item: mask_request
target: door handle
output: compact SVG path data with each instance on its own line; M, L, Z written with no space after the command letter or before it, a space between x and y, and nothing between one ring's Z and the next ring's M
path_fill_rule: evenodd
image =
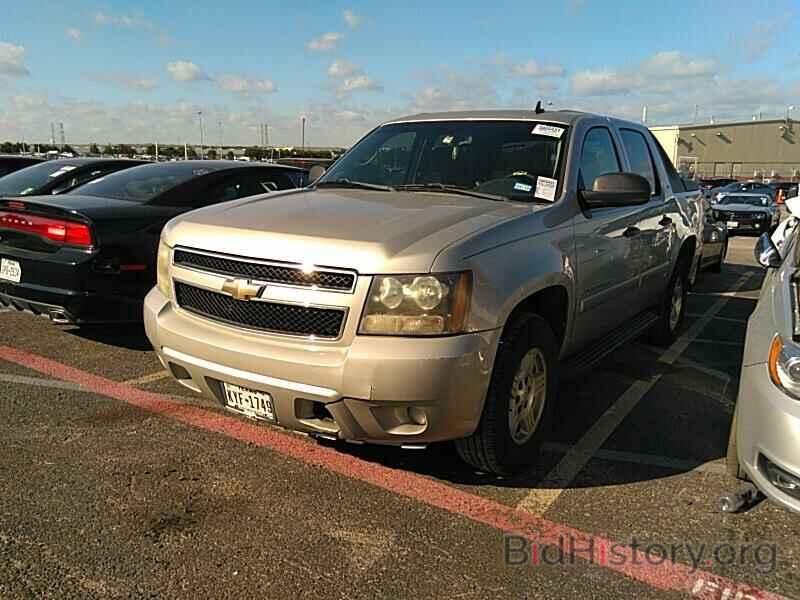
M631 238L637 236L641 233L641 231L638 227L632 226L630 227L629 227L623 232L623 236L627 238Z
M662 218L659 222L659 225L664 226L668 226L673 223L673 220L669 217L665 215Z

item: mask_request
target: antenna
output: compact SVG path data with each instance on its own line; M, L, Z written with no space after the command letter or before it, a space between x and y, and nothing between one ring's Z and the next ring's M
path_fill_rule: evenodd
M545 112L544 108L542 106L542 100L538 100L534 110L535 114L541 114Z

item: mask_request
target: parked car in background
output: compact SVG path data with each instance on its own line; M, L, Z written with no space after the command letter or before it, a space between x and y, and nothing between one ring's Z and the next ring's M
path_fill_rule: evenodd
M712 204L716 204L723 194L734 193L762 194L769 196L773 202L776 197L776 191L768 184L757 181L748 181L746 182L736 182L711 190L710 197Z
M800 428L800 325L798 314L799 285L797 275L800 264L800 244L794 231L784 242L783 259L767 233L761 236L755 250L756 258L767 270L756 307L748 321L738 396L731 428L727 457L728 471L735 477L750 481L771 500L788 509L800 512L800 439L797 434Z
M782 192L782 196L784 201L789 198L796 197L798 194L798 182L782 181L775 181L769 184L774 191L776 198L779 191Z
M26 167L43 162L43 159L31 156L10 154L8 155L0 154L0 178Z
M108 174L140 165L146 162L127 159L106 159L78 158L76 159L58 159L45 161L32 165L0 178L0 197L58 194L66 192L78 186Z
M700 188L706 197L709 197L714 189L723 187L736 182L736 180L731 178L713 177L715 178L699 178L698 183Z
M48 316L58 323L141 321L143 297L155 283L156 252L162 227L170 218L193 209L257 194L270 193L294 188L303 174L293 167L228 161L184 161L173 163L150 163L114 173L88 183L68 193L56 196L30 196L0 200L0 304Z
M747 233L757 233L770 232L779 224L779 209L770 196L759 193L725 192L718 195L717 203L713 205L712 212L714 220L724 222L729 236Z
M145 329L159 357L180 383L242 414L328 438L412 447L454 439L461 458L483 472L509 473L535 461L540 443L551 427L559 378L585 371L612 350L649 330L655 343L671 343L684 318L688 276L699 247L699 193L688 192L654 136L640 124L581 112L481 111L416 115L384 124L362 139L309 188L273 198L243 200L199 210L171 221L165 228L159 250L158 283L145 300Z
M703 242L695 276L691 282L692 286L696 283L697 273L707 269L713 272L720 272L727 252L728 243L727 228L724 222L715 220L710 202L703 195ZM682 177L685 188L689 191L696 192L702 189L696 181Z

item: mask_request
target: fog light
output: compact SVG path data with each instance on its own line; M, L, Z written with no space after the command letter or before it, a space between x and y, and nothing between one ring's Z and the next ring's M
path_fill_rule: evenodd
M796 476L780 467L775 464L763 455L759 455L759 468L764 474L772 485L788 495L800 499L800 477Z

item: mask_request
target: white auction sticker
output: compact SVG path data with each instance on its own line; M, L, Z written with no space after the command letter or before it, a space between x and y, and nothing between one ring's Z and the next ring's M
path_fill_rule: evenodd
M54 178L58 177L66 173L75 169L77 168L74 166L62 166L61 168L49 175L49 177Z
M557 187L557 180L541 176L538 176L536 186L535 197L551 201L554 201Z
M537 124L534 128L531 133L537 135L542 135L557 138L559 138L563 135L564 129L556 126L547 125L543 124Z

